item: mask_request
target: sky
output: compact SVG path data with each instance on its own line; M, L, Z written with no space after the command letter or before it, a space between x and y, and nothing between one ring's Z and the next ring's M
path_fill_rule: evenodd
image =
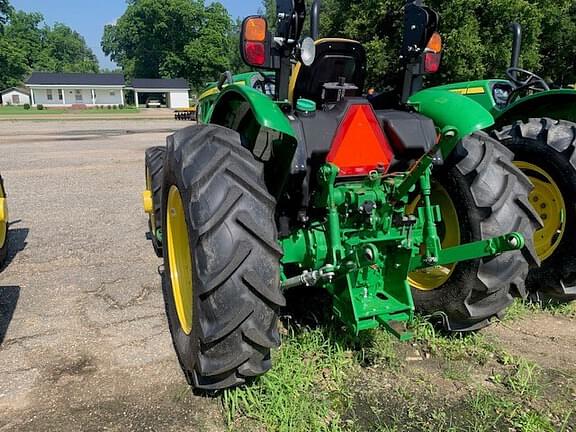
M43 14L47 23L51 25L57 22L64 23L82 35L86 40L88 46L92 49L99 59L101 68L112 68L116 66L103 53L100 46L104 26L115 22L117 18L121 16L125 10L127 3L123 0L100 0L96 1L80 0L10 0L11 4L17 9L29 12L39 12ZM262 0L220 0L234 18L256 13L260 7Z

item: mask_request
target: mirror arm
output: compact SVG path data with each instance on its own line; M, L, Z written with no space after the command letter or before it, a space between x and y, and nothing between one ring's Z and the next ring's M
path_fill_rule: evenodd
M320 14L321 0L314 0L311 10L311 21L310 25L311 31L311 35L312 39L317 40L319 39L320 25Z

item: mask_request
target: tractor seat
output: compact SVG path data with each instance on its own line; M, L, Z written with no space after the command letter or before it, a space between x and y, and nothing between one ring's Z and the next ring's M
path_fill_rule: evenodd
M294 102L301 98L305 98L315 101L319 106L323 104L323 96L326 84L336 84L344 82L357 88L350 95L347 91L346 95L352 97L361 95L366 75L366 54L362 45L356 41L344 39L321 39L315 42L316 48L316 58L312 65L307 67L299 62L294 69L291 78L289 96L290 101Z

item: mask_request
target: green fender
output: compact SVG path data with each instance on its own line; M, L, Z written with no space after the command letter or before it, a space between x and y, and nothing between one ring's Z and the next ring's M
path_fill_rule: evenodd
M295 139L295 133L287 117L273 100L259 91L243 85L232 84L224 88L220 93L217 100L213 104L209 117L209 122L212 124L214 119L222 115L222 112L230 108L239 101L244 101L248 103L251 111L257 121L262 127L282 133Z
M204 120L208 123L217 124L236 131L241 135L243 144L252 152L255 158L265 163L265 173L268 190L278 197L282 193L290 168L297 145L297 138L288 118L274 101L263 93L248 86L236 84L232 84L225 87L213 102Z
M458 132L458 138L462 138L475 132L491 127L494 123L494 119L492 115L478 103L465 96L460 95L446 90L436 89L427 89L414 94L408 101L409 105L413 106L418 112L433 120L435 124L439 129L443 129L447 127L455 128Z
M496 119L496 124L498 128L508 125L517 120L527 120L531 118L549 117L554 119L565 120L576 122L576 90L566 89L557 89L533 94L520 99L508 106L504 110L495 113Z

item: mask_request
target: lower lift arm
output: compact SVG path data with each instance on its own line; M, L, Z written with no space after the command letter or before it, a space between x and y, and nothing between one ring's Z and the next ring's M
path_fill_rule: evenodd
M513 231L512 233L486 240L475 242L440 250L433 265L437 266L454 264L454 263L482 258L495 256L508 251L521 250L525 244L525 240L522 234ZM416 256L411 259L410 266L410 271L430 267L431 263L427 257L421 256Z

